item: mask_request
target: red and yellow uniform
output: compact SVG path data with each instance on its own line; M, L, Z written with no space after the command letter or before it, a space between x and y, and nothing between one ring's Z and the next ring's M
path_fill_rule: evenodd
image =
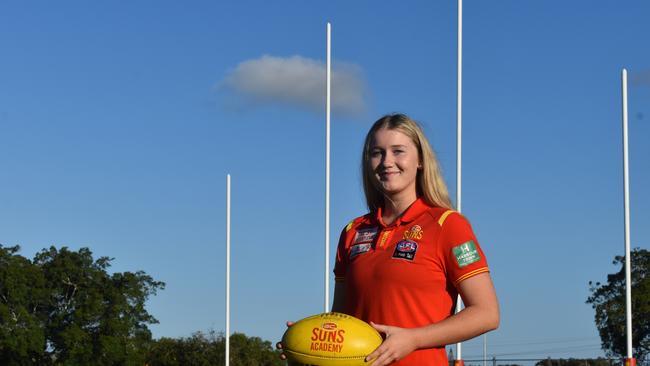
M457 297L457 287L460 282L475 275L488 271L487 261L474 235L470 225L462 215L454 211L430 206L418 198L392 225L384 225L380 211L354 219L343 231L339 242L334 270L336 281L345 281L345 297L344 312L369 322L408 328L420 327L439 322L453 314ZM432 349L417 350L394 365L448 365L444 347Z

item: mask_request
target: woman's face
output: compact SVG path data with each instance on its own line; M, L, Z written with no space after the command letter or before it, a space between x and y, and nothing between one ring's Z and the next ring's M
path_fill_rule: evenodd
M417 148L412 140L407 136L398 130L382 128L375 133L371 141L370 148L370 164L374 174L375 182L382 191L389 195L394 195L404 193L416 195L416 182L417 172L420 166L420 160Z

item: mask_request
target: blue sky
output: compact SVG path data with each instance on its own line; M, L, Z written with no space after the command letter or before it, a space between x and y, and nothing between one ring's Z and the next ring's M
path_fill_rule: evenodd
M325 143L324 113L318 107L319 74L325 57L325 23L332 22L335 110L332 119L332 253L342 226L365 211L358 169L362 141L371 123L386 112L405 112L421 122L439 156L453 197L455 191L456 3L439 1L379 2L306 2L294 1L184 2L159 1L83 2L8 1L0 9L0 244L23 246L22 254L29 257L46 246L90 247L96 256L114 256L113 271L143 270L168 286L149 302L149 310L161 323L152 327L155 336L186 337L196 330L225 329L225 174L232 174L232 330L274 341L282 337L284 322L322 311L323 270ZM586 303L589 280L602 281L613 271L612 258L623 253L623 202L620 75L623 66L630 70L630 143L632 246L650 247L650 175L648 168L650 125L650 51L647 46L649 4L644 1L464 1L463 206L488 257L502 308L502 327L488 336L488 354L503 358L584 357L601 355L592 309ZM465 343L465 358L482 356L482 340Z

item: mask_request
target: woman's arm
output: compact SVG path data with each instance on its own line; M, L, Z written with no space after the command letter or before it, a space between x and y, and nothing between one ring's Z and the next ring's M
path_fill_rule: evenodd
M458 287L459 292L466 307L462 311L438 323L418 328L402 328L371 323L376 329L386 335L385 341L372 353L368 356L366 360L376 359L372 366L384 366L401 359L417 349L438 347L463 341L477 336L488 331L496 329L499 324L499 309L495 291L490 275L486 272L469 278L461 282Z

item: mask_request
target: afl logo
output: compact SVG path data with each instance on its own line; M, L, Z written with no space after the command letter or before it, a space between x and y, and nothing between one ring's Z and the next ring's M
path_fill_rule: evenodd
M322 328L328 330L333 330L337 328L337 327L336 323L329 322L327 323L322 324Z
M400 252L407 253L411 253L416 251L417 249L417 243L416 243L412 241L400 241L397 246L397 250Z
M401 240L396 246L392 258L397 259L401 259L406 260L412 262L415 258L418 247L418 245L416 242L409 240Z

